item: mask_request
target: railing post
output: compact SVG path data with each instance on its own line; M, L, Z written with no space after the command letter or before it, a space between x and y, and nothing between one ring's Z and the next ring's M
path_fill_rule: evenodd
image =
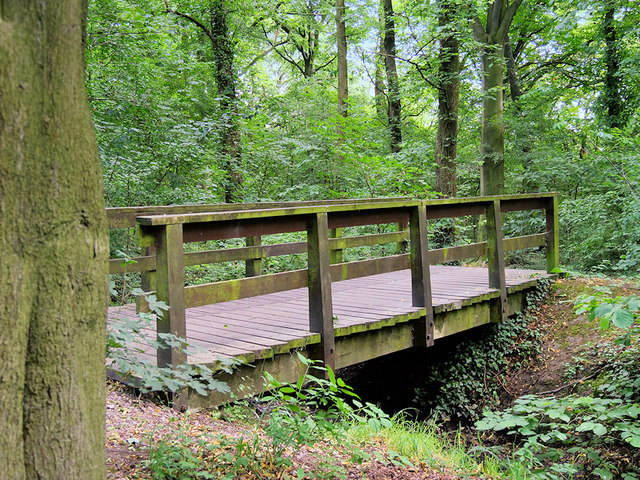
M245 267L245 273L247 277L259 276L262 275L262 266L263 262L262 257L258 259L252 259L246 260ZM258 236L246 237L246 247L261 246L261 235L256 235Z
M337 249L335 250L330 250L330 264L337 264L342 263L343 259L343 249ZM328 230L328 234L329 238L342 238L342 228L334 228Z
M145 292L151 292L156 290L156 270L141 271L141 289ZM136 299L137 312L144 311L148 311L148 305L142 296L138 296ZM156 252L156 246L151 246L149 247L143 247L141 252L142 256L153 256Z
M170 307L157 321L156 329L158 334L163 333L169 333L186 339L184 279L183 237L182 224L172 224L160 227L157 237L156 252L157 263L156 268L156 292L157 299L166 303ZM159 348L157 352L157 363L159 367L175 366L186 362L186 353L175 348Z
M408 249L408 242L405 240L396 243L396 253L399 254L403 254L407 253ZM403 231L407 229L408 225L406 221L402 221L404 222L398 222L396 226L397 231L399 232Z
M421 205L410 209L410 256L412 287L412 305L418 307L425 307L425 315L424 326L416 331L416 346L432 346L434 342L434 323L430 276L430 268L428 252L428 234L427 227L426 206Z
M503 244L502 217L500 200L495 200L488 205L486 210L487 228L487 247L489 282L489 287L498 289L500 293L499 299L491 304L491 321L496 322L506 320L508 313L508 308L506 282Z
M559 267L559 232L558 209L558 197L554 194L552 198L548 199L547 205L545 209L546 217L546 242L547 264L547 272L551 273L553 269Z
M326 365L335 368L335 343L333 321L331 285L328 227L328 217L326 211L314 215L310 218L307 231L308 253L308 282L309 308L309 327L311 332L321 333L322 359Z

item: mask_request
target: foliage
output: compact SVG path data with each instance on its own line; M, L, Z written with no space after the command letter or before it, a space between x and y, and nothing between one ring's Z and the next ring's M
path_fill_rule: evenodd
M476 423L476 430L506 431L519 442L514 456L531 468L531 478L554 479L575 474L585 469L592 475L603 479L622 478L630 480L638 477L633 473L621 472L607 453L612 444L626 442L634 448L640 448L640 404L625 404L621 399L569 396L558 399L551 397L542 398L530 395L518 398L513 407L501 412L486 411L482 420Z
M153 477L158 479L181 478L236 478L240 476L259 479L276 477L281 478L283 473L293 465L293 457L303 446L311 446L321 440L339 439L342 445L346 445L348 427L353 424L366 425L375 431L391 425L390 418L374 405L361 403L353 390L334 374L333 370L298 354L306 369L296 384L283 384L265 372L266 387L271 390L259 400L258 410L262 412L251 434L232 438L221 435L204 434L195 440L179 430L173 437L155 442L151 446L149 459L146 464ZM299 468L297 478L302 478L308 475L312 478L346 478L346 471L333 463L329 457L321 458L318 466L311 473ZM352 451L354 456L361 459L367 454L354 447ZM396 453L390 461L405 462L405 457ZM311 371L318 373L322 376L311 375Z
M544 298L549 282L539 278L538 287L528 297L529 310L509 319L505 322L489 325L473 338L457 342L450 357L439 361L433 368L428 384L415 391L414 403L421 411L427 411L440 420L455 422L472 422L480 416L484 408L490 408L498 405L502 377L509 369L517 368L535 358L540 352L540 334L528 327L535 315L533 307Z
M135 318L120 317L109 323L107 330L106 350L107 366L125 377L132 377L139 380L138 387L144 392L159 392L164 391L177 392L186 388L191 388L201 395L206 395L208 391L229 392L229 385L215 378L215 372L205 365L185 364L168 367L159 367L140 356L148 348L175 348L186 354L193 354L201 350L191 345L184 339L173 334L157 333L157 339L150 338L150 333L154 331L156 321L169 308L164 302L158 301L154 295L146 294L139 289L134 289L133 294L143 296L149 305L149 312L139 312ZM216 368L229 374L238 362L230 358L220 358Z
M630 336L640 334L637 328L631 329L632 325L640 323L640 296L636 295L618 296L610 298L611 290L607 288L600 288L593 295L583 296L579 297L575 302L576 314L580 314L587 313L590 321L598 320L601 331L607 330L612 325L620 329L629 330L618 339L619 342L630 346Z

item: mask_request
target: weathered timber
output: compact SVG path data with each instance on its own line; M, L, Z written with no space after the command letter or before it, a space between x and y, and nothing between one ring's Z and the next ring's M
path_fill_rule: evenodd
M434 341L434 329L432 300L431 296L432 292L431 286L429 258L427 238L428 237L426 211L426 207L422 206L412 208L410 214L410 252L412 303L413 307L425 307L425 312L424 323L421 328L424 341L424 346L432 346Z
M486 216L487 220L487 249L489 280L489 286L500 291L499 303L494 303L492 307L493 321L502 321L507 319L507 299L504 257L502 226L502 217L501 204L500 200L495 200L487 206Z
M157 319L156 330L161 346L163 341L160 335L164 333L169 333L182 338L187 338L185 314L183 248L182 225L168 225L162 228L157 238L156 250L157 260L156 288L158 300L163 301L169 306L168 310ZM159 347L157 353L157 363L159 367L164 367L186 363L186 355L183 350L173 347ZM186 406L188 392L184 391L174 394L174 405L178 410Z
M336 248L335 244L331 245L331 240L337 240L341 239L342 235L342 228L329 228L329 234L330 264L337 264L342 263L343 253L343 248Z
M246 276L249 277L259 276L262 275L262 257L257 258L246 259L245 272ZM249 247L257 247L261 245L262 236L254 236L245 238L246 246Z
M557 196L553 196L553 197L546 199L545 211L546 225L546 237L547 259L547 270L550 274L555 268L559 267L559 233L558 210L558 200Z
M298 349L333 366L409 347L430 345L435 338L504 318L519 308L524 291L536 285L538 272L505 272L504 251L547 246L548 270L558 263L557 201L552 193L463 199L351 201L271 204L272 208L224 207L185 214L178 210L167 211L168 215L144 215L139 220L137 234L143 249L157 247L155 258L149 249L130 266L116 260L111 262L111 272L157 271L158 294L172 304L165 330L179 332L180 315L189 319L183 330L191 340L207 349L208 353L188 358L215 363L218 356L233 356L249 362L276 362L293 349ZM487 242L430 250L427 244L427 219L481 214L487 215ZM247 261L247 278L184 288L183 266L241 260ZM545 233L502 239L502 212L544 208L547 221ZM411 252L397 255L340 264L343 249L396 242L401 252L408 243ZM261 276L260 261L271 256L306 253L308 269ZM183 253L182 243L247 237L247 247ZM356 225L396 225L400 232L342 237L340 229ZM307 241L263 246L261 235L306 231ZM488 268L433 267L429 265L487 255ZM186 360L170 355L165 350L156 357L167 365ZM437 281L433 285L433 271L439 272ZM447 318L439 326L438 318ZM219 313L212 316L211 307Z
M306 269L255 277L251 277L192 286L184 288L186 306L191 307L212 304L244 298L289 290L306 286L308 274Z
M308 250L308 283L309 305L309 331L321 333L321 339L322 359L326 365L335 368L335 344L333 320L330 261L329 254L328 221L327 212L320 212L310 219L307 232Z

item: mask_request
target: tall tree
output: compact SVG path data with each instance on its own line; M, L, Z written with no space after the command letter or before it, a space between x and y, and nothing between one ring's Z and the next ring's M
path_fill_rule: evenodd
M105 336L107 259L106 219L102 194L102 176L92 121L85 94L84 38L87 8L86 0L24 2L0 1L0 211L0 366L0 471L3 478L82 479L104 479Z
M604 0L603 29L603 34L605 45L604 58L603 58L605 69L603 94L601 100L604 112L605 124L610 127L615 128L620 128L624 125L623 116L623 102L621 92L620 66L621 62L618 42L616 36L615 13L616 9L615 0Z
M347 106L348 96L347 44L345 14L345 0L336 0L336 26L337 48L338 97L339 114L346 117L348 112Z
M503 116L503 85L505 72L504 51L509 31L514 16L523 0L514 0L510 3L506 0L495 0L487 4L485 25L476 15L472 26L474 38L480 45L480 51L482 67L482 89L483 93L482 106L481 151L481 195L495 195L504 193L504 134L505 130Z
M241 142L238 119L237 74L234 64L234 49L228 25L228 11L224 0L208 0L209 26L188 13L172 9L167 0L165 0L166 11L186 20L197 27L207 36L211 43L215 69L215 77L222 116L222 120L220 154L222 158L222 163L227 176L224 188L225 202L237 202L243 200L242 188L243 182Z
M385 68L387 81L388 113L388 120L390 139L390 148L393 153L397 153L401 150L402 136L402 131L401 127L402 119L402 114L400 90L396 64L395 18L393 9L392 0L382 0L383 28L383 37Z
M436 138L435 156L436 164L436 182L435 189L446 197L455 197L457 193L456 163L458 136L458 121L460 78L459 44L457 27L455 23L458 12L456 0L440 0L439 5L438 21L441 33L439 57L438 100L438 128Z

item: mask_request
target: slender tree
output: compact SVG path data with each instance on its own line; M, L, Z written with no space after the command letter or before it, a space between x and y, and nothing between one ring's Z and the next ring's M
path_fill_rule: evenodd
M188 21L202 31L210 39L215 68L214 74L217 87L222 119L220 154L222 158L222 164L227 176L224 188L225 202L237 202L243 200L242 188L243 182L241 141L238 120L237 76L234 63L234 48L228 25L228 11L224 0L209 0L208 4L209 18L209 26L188 13L172 9L167 0L165 0L166 11Z
M476 40L480 45L480 51L482 66L482 89L483 93L482 108L481 149L481 191L482 195L504 194L504 137L503 102L503 84L505 72L504 51L509 31L514 16L523 0L514 0L510 3L506 0L495 0L488 4L485 25L478 17L474 17L473 28L473 34Z
M393 9L392 0L381 0L383 17L384 33L383 38L384 50L385 68L387 83L388 111L388 120L390 139L390 150L395 153L401 151L402 135L401 125L402 121L402 115L401 100L399 82L396 65L395 17Z
M85 94L84 38L87 9L87 0L50 1L33 2L0 1L0 217L0 448L0 477L10 479L99 479L105 476L104 439L107 240L101 169L91 117Z
M346 118L348 112L347 104L348 100L348 81L347 44L345 14L345 4L344 0L336 0L336 26L337 48L338 98L339 113Z
M605 43L605 49L603 58L605 69L603 94L601 100L604 112L605 124L610 127L615 128L621 128L624 126L623 115L623 102L621 92L620 66L621 62L618 41L616 36L615 13L616 7L615 0L604 0L603 31L603 35Z
M455 22L457 13L457 4L455 0L442 0L439 5L439 24L441 32L439 58L438 109L438 128L436 138L435 158L436 162L436 182L435 189L445 197L455 197L457 193L456 160L457 155L460 70L458 33Z

